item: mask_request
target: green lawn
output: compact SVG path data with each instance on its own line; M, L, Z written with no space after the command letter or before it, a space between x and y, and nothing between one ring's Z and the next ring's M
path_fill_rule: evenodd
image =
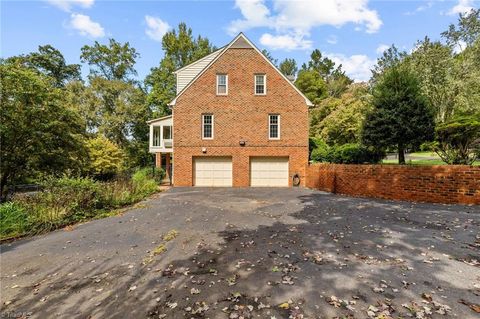
M435 153L429 152L417 152L413 153L409 153L407 157L406 159L406 163L412 165L447 165L446 163L441 160L439 156ZM381 164L398 164L398 159L384 159ZM476 161L472 164L479 167L480 165L480 161ZM409 159L408 157L417 157L414 159Z

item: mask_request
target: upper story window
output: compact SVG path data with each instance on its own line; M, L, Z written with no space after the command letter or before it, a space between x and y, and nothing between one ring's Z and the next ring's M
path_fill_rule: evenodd
M256 74L255 77L255 95L265 95L266 93L266 75L264 74Z
M172 126L163 126L163 138L164 140L168 140L172 139Z
M269 139L280 139L280 115L276 114L270 114L269 117Z
M228 93L228 75L224 74L217 74L217 89L216 94L219 95L227 95Z
M205 139L213 139L213 114L203 114L202 117L202 138Z
M161 145L161 126L153 126L153 137L152 146L155 146L160 147Z

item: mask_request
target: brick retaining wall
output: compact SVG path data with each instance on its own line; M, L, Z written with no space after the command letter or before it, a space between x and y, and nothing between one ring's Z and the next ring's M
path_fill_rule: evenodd
M307 177L306 186L329 192L355 196L372 197L398 200L445 203L480 204L480 167L457 165L416 166L406 165L353 165L331 164L313 164L307 166L306 173Z

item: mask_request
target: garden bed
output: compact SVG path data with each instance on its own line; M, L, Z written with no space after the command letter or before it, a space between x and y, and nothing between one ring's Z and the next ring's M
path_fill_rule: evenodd
M92 219L102 218L116 214L119 209L136 203L156 192L159 191L158 182L150 173L148 169L143 169L136 172L132 176L105 182L96 181L90 178L73 178L69 177L55 178L48 178L41 182L41 191L33 193L15 194L10 201L0 205L0 241L6 241L20 237L36 235L77 223Z

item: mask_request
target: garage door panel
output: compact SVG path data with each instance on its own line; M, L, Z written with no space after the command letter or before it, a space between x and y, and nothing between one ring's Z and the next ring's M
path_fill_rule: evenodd
M289 179L288 157L261 157L257 158L253 157L250 162L250 181L251 186L276 187L287 187Z
M232 187L232 162L231 158L225 157L199 157L194 159L194 186L200 186L221 187L219 186Z

